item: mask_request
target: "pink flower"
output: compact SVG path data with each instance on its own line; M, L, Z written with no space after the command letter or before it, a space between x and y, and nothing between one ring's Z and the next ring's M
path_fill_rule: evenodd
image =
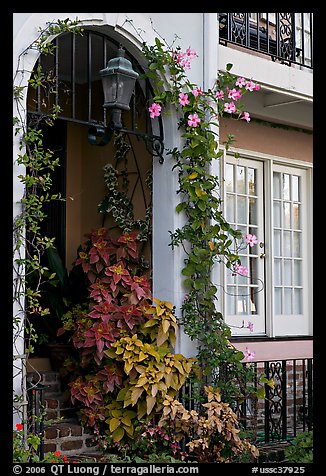
M234 271L239 274L243 276L247 276L248 272L247 268L244 266L238 264L238 262L235 266Z
M217 91L216 94L215 94L218 99L222 99L223 101L224 97L224 92L222 91Z
M161 107L160 104L156 103L154 103L149 107L150 117L153 118L156 116L160 116L161 111Z
M261 86L260 85L256 83L254 89L255 90L260 90L261 88Z
M250 247L253 247L256 243L257 245L258 241L256 235L252 234L247 234L246 237L246 244L249 244Z
M184 93L180 93L179 96L179 103L183 106L187 106L185 105L189 104L189 102L188 95Z
M174 58L177 64L181 64L182 60L184 56L185 55L181 52L179 51L176 53L177 52L173 52L173 60Z
M236 90L234 87L233 89L229 90L228 97L229 99L238 100L241 96L241 92L240 90Z
M237 81L236 81L235 85L241 88L244 86L245 86L246 82L245 78L243 77L238 77Z
M256 85L253 81L249 80L251 81L247 81L245 87L245 89L249 91L253 91L256 87Z
M188 57L189 60L191 60L197 57L198 57L198 55L194 49L193 51L190 47L186 49L185 56Z
M197 113L193 113L195 114L190 114L188 117L188 125L192 127L197 127L200 122L200 118L199 118Z
M173 53L173 58L176 62L178 64L185 70L191 69L190 68L190 60L194 59L197 55L198 56L196 52L195 51L188 48L185 53L180 52L182 51L174 52Z
M253 327L254 327L253 323L249 321L247 326L245 327L247 328L251 331L249 332L253 332Z
M242 114L241 119L246 120L247 123L250 122L251 119L249 113L247 112L243 112L243 116Z
M204 92L203 94L202 89L197 87L197 89L196 87L193 91L192 89L192 93L196 98L199 95L204 95Z
M253 351L252 351L246 347L246 349L244 353L244 359L248 361L250 361L254 360L256 353Z
M189 70L191 66L190 64L190 60L183 59L182 64L181 62L181 66L182 66L184 70Z
M228 113L231 113L236 112L236 107L234 103L232 102L228 103L225 103L224 106L224 111Z

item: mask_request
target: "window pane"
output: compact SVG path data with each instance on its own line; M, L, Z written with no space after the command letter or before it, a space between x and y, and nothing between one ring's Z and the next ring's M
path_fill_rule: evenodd
M233 165L231 164L226 164L226 171L225 169L226 176L225 180L226 186L226 191L229 192L234 192L234 188L233 169Z
M288 315L291 314L292 314L292 289L290 288L284 288L284 304L283 313Z
M300 205L298 204L293 204L292 206L292 210L293 228L296 229L300 229Z
M292 285L292 260L284 260L284 275L283 273L284 278L283 285Z
M294 285L300 285L302 284L301 271L301 261L297 260L294 260L294 275L293 277Z
M274 212L274 226L277 227L281 227L281 202L275 201L274 202L273 206Z
M237 222L240 223L246 224L247 223L246 206L246 197L238 196L237 199Z
M230 284L235 284L236 282L236 277L235 273L231 270L232 269L226 268L226 275L227 283Z
M249 314L248 297L248 288L246 287L245 287L238 288L237 304L237 314L243 315L248 314Z
M291 212L290 203L288 202L284 202L283 205L283 228L291 228Z
M249 259L249 263L248 272L249 280L250 284L259 284L258 277L258 259L259 258L250 256Z
M301 257L301 233L297 232L293 232L293 237L294 253L294 257Z
M290 198L290 175L286 174L283 174L282 191L282 198L285 200L289 200Z
M257 292L257 288L255 288L251 287L250 290L249 305L250 303L250 313L253 314L257 314L259 313L258 306Z
M257 199L253 198L249 198L249 224L252 224L257 225Z
M302 289L294 289L294 314L302 314Z
M274 291L274 311L276 315L282 314L282 289L280 288L275 288Z
M292 201L299 201L299 177L294 175L292 177Z
M251 195L257 195L256 184L256 170L252 168L247 168L247 172L248 188L248 194Z
M241 166L237 166L236 168L237 172L237 193L246 193L245 186L245 167Z
M236 296L232 295L235 294L235 287L228 286L227 303L228 310L228 314L233 315L236 313L235 310Z
M281 232L282 231L276 230L274 232L274 252L275 256L281 256Z
M235 223L235 196L230 194L227 194L227 212L226 210L227 220L230 222Z
M275 259L274 262L274 284L279 285L283 284L282 283L281 276L281 266L282 260L278 259Z
M280 199L281 197L281 174L276 172L274 172L273 177L273 194L274 198Z
M242 284L246 285L249 284L249 280L248 276L250 274L250 270L248 267L248 257L245 257L241 256L241 265L246 267L248 271L248 275L246 276L238 275L238 284Z
M283 234L283 256L292 256L291 251L292 246L291 245L291 232L289 231L284 231Z

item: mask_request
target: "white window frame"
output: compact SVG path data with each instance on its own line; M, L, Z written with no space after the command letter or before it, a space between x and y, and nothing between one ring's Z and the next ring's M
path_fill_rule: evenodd
M242 251L246 254L253 256L255 261L255 266L258 276L262 281L253 282L255 286L251 288L249 276L250 275L248 263L243 262L248 269L248 276L243 278L238 276L239 287L234 286L234 290L238 289L238 296L241 297L241 290L246 291L246 287L240 286L246 284L247 280L250 287L256 294L255 302L258 306L258 313L244 315L236 313L232 315L228 314L227 324L231 326L233 336L251 333L246 326L250 322L253 324L257 335L265 335L265 330L264 281L264 260L259 256L263 256L264 248L259 245L264 246L264 204L257 195L256 214L257 220L251 231L249 226L247 232L255 234L258 240L258 244L252 249L244 244L245 249L239 252L240 259L242 259ZM238 165L250 168L256 168L257 172L257 183L256 183L259 192L260 187L263 193L264 187L263 179L264 173L263 171L264 165L261 161L244 158L235 159L231 154L226 154L223 168L225 171L226 163L236 166ZM224 290L227 294L233 287L231 283L227 284L227 276L231 271L224 267ZM244 192L234 192L231 193L238 197L245 196L250 197ZM224 191L223 203L226 203L226 194L230 192ZM241 326L242 320L244 323L244 327L239 329L239 323ZM224 311L226 308L226 301L224 304ZM259 174L261 179L258 184ZM224 214L229 222L228 216ZM239 226L244 226L242 222ZM243 296L247 297L246 292ZM227 295L225 301L228 300Z
M301 23L301 13L295 13L295 42L296 46L302 46L301 41L302 43L302 31L303 29L304 51L304 59L301 51L299 57L301 62L303 60L305 65L311 65L311 44L312 40L310 32L311 32L313 27L310 23L310 16L308 21L305 15L310 15L310 13L303 13L303 26ZM313 17L311 17L311 22L313 22Z
M237 152L242 159L258 160L264 162L264 177L263 181L264 193L265 228L265 250L266 254L265 267L265 305L266 337L303 336L313 336L313 321L312 317L313 305L312 299L313 291L312 246L312 218L313 214L312 189L312 163L243 149L231 149L227 153L224 148L224 153L220 160L218 165L213 166L212 171L220 177L220 192L222 199L222 207L225 202L226 194L223 178L227 156ZM274 316L273 262L274 261L273 246L273 176L274 166L285 168L284 172L293 173L300 171L305 175L306 189L305 194L302 198L302 219L303 241L302 245L303 267L302 276L306 278L303 284L304 288L303 311L303 317L301 324L295 321L295 316L286 316L288 322L282 322ZM224 276L223 266L215 266L212 277L214 282L221 283L218 299L218 306L222 309L222 313L225 317L225 294L223 290L226 283ZM243 331L242 337L256 337L255 331L248 335L247 329Z

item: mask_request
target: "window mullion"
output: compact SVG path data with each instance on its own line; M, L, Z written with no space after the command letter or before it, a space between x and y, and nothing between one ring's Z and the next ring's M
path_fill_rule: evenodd
M266 160L264 166L265 173L264 176L264 192L265 201L264 199L265 213L265 259L265 308L266 332L269 337L274 337L275 335L273 322L274 308L273 290L274 282L273 284L274 268L274 231L273 196L273 160Z

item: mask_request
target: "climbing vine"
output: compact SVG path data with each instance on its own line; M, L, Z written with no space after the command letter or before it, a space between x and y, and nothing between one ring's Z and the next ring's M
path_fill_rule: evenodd
M34 50L39 54L50 55L54 54L55 45L51 41L55 35L66 32L72 32L76 34L82 34L82 29L78 20L65 19L54 22L49 22L45 28L39 28L37 38L19 54L17 68L14 76L13 95L16 114L13 119L14 133L19 142L19 152L13 164L19 169L18 179L22 185L22 196L17 204L18 210L13 223L14 287L13 343L18 363L14 362L14 377L22 374L24 361L33 350L33 345L37 340L37 335L33 325L31 317L37 315L44 317L49 314L49 308L43 308L41 303L42 287L46 281L55 283L56 276L44 263L42 259L47 250L53 248L55 239L51 237L44 236L42 225L46 217L45 207L51 202L65 200L60 194L52 193L53 175L55 168L59 166L59 159L52 150L45 148L43 140L43 125L52 126L61 109L52 99L56 93L56 79L53 72L44 72L40 66L35 67L32 73L25 67L25 57L27 53ZM28 88L42 91L49 104L47 112L43 114L35 114L27 116L26 98ZM23 378L21 393L14 395L14 405L26 399ZM26 82L25 78L26 74L30 76ZM23 365L19 363L19 359L23 359ZM23 338L24 343L23 350L21 342Z
M240 100L245 93L260 89L258 85L251 80L231 74L232 64L227 64L225 73L219 72L213 87L205 91L188 79L186 72L191 66L191 61L198 56L195 50L189 48L183 53L180 47L169 46L156 37L154 45L150 46L143 42L143 51L148 63L147 75L154 85L153 103L149 107L150 117L154 118L162 114L170 105L174 106L178 114L178 122L177 126L183 140L182 148L174 148L168 152L174 162L173 168L178 171L179 187L176 192L180 197L180 201L176 208L176 213L182 213L187 217L184 226L170 232L172 249L181 245L185 253L184 266L181 271L186 292L182 306L182 322L185 333L198 342L198 357L201 367L200 382L205 379L222 390L224 398L230 401L243 397L248 382L252 381L252 371L243 365L244 354L236 349L230 342L231 330L216 307L217 287L212 281L212 268L217 262L221 262L234 273L246 275L248 271L241 264L239 253L241 247L250 245L250 240L257 237L243 237L240 231L232 228L223 216L221 199L218 193L220 185L218 177L211 173L212 162L222 157L224 153L220 146L217 130L221 116L227 114L240 120L250 121L250 114L244 110ZM235 139L233 135L229 135L223 146L227 151Z

